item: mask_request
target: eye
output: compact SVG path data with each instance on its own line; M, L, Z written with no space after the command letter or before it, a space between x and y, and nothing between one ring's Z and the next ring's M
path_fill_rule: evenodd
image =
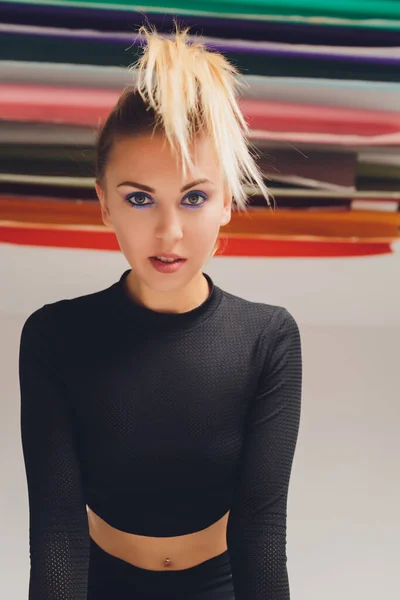
M204 204L207 200L207 195L201 192L195 191L193 191L188 194L187 194L185 198L190 200L189 204L185 205L188 206L192 208L198 208ZM195 202L200 198L203 202L197 203Z
M141 208L147 206L148 206L152 203L144 203L146 199L151 199L148 195L143 192L135 192L125 197L125 199L131 206L135 206L137 208ZM135 202L131 201L135 199Z

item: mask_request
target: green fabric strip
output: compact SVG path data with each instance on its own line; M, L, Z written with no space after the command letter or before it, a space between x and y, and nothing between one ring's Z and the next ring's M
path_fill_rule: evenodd
M360 177L378 178L383 179L383 178L390 179L396 179L400 181L400 164L398 165L389 164L359 163L357 170L357 175Z

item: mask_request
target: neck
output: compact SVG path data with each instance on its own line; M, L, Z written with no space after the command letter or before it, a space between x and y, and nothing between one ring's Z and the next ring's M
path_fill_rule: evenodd
M208 298L210 291L209 285L207 280L201 272L183 288L166 292L155 292L139 281L132 269L124 282L126 292L132 301L153 311L161 313L170 313L181 314L193 310L201 304Z

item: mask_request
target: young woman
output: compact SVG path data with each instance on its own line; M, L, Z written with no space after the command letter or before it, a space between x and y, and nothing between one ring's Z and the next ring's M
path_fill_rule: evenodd
M96 186L104 224L113 230L130 268L109 288L94 293L45 305L29 316L22 330L20 348L21 431L30 505L30 573L29 600L142 600L146 598L204 600L286 600L290 597L286 554L286 514L288 487L300 421L302 366L300 334L293 316L283 307L246 300L220 289L203 269L215 250L220 227L230 221L232 208L245 210L244 182L257 183L268 202L268 192L248 148L246 123L238 108L236 71L222 56L187 42L186 31L177 31L172 41L161 38L156 31L142 29L148 44L138 62L135 87L126 89L99 133Z

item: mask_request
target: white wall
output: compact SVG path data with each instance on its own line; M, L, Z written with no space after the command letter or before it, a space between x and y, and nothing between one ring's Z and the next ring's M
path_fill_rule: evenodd
M400 503L400 441L399 343L400 333L400 252L391 256L351 259L250 259L214 258L206 270L220 287L247 298L285 306L292 312L300 326L303 350L303 404L300 431L292 473L288 509L288 563L292 600L397 600L399 593L398 567L400 563L400 520L398 514ZM28 504L19 428L18 346L22 324L29 313L45 303L98 290L116 281L128 266L121 253L37 248L3 245L0 249L0 456L2 477L0 481L0 599L26 600L29 569L28 540Z

